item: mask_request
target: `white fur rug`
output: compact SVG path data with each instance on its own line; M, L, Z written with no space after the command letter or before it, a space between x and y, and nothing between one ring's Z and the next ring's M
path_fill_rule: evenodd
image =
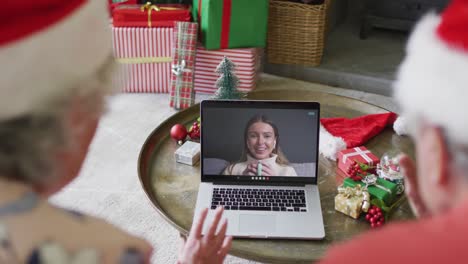
M60 206L74 209L103 218L110 222L131 233L147 239L154 247L153 263L175 263L179 242L178 232L163 220L153 208L140 185L137 174L137 161L140 150L146 138L154 128L167 118L177 112L169 107L169 96L165 94L121 94L109 99L109 109L102 119L88 156L79 176L67 187L51 198L52 202ZM354 91L295 81L291 81L291 85L304 86L357 98L375 104L390 107L391 101L386 97ZM256 263L235 257L229 256L225 263ZM197 101L208 97L197 95ZM270 80L277 77L270 76Z

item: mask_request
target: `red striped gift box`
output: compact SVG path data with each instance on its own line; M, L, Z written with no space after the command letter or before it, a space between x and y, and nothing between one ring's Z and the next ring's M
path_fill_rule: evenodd
M120 67L117 82L124 92L139 93L169 93L171 80L172 49L173 41L173 28L139 28L113 27L113 44L114 54L117 60L122 67Z
M197 48L195 67L195 91L201 93L213 94L216 92L217 88L215 84L220 75L216 72L216 68L222 60L225 55L236 65L235 73L239 80L238 90L245 92L253 90L256 86L259 77L262 49L258 48L231 49L209 50L205 49L199 44Z

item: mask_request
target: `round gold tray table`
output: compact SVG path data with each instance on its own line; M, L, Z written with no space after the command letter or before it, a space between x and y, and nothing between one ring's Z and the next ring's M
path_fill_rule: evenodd
M189 124L199 117L199 104L174 115L165 121L151 133L144 144L140 153L138 168L140 180L144 190L154 205L157 212L161 214L164 218L182 234L186 234L191 226L200 178L200 170L199 163L193 167L175 162L174 153L178 146L169 136L170 129L175 123ZM336 163L320 156L318 182L325 228L326 239L317 241L241 239L235 239L230 254L248 259L271 263L310 263L320 259L332 243L347 240L369 229L369 225L364 221L355 220L334 210L334 197L337 193L336 187L339 176L336 175ZM263 90L252 92L248 95L248 99L281 100L294 100L317 101L321 103L321 117L354 117L366 114L381 113L388 112L383 108L350 98L327 93L300 89L296 91L277 89L275 90ZM391 149L397 149L414 156L413 147L410 139L397 136L390 127L370 141L365 146L379 156ZM390 221L395 221L414 218L406 201L392 214Z

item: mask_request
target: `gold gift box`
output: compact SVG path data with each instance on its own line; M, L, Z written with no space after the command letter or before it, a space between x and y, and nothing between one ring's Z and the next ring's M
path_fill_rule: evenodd
M352 217L352 218L357 219L360 215L362 211L367 212L369 205L369 194L366 190L362 190L360 186L353 187L355 188L347 187L338 187L339 194L335 196L335 210L345 214Z

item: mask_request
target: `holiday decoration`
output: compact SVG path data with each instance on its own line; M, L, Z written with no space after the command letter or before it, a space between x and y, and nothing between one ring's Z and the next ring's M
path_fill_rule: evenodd
M123 91L128 92L169 93L172 56L173 32L173 28L123 28L113 27L112 31L113 41L114 55L118 63L121 65L117 80L116 86L122 87Z
M176 109L184 109L194 105L195 93L193 85L194 77L194 69L196 50L196 44L198 28L196 23L184 22L177 22L174 31L174 44L172 71L170 106Z
M241 99L244 95L237 90L237 86L239 81L237 77L234 73L235 65L225 56L216 70L221 75L216 83L216 87L219 87L215 95L215 99L219 99L223 100L228 99Z
M395 199L397 195L397 185L393 183L377 177L376 175L368 175L363 177L362 181L355 181L350 178L346 178L343 182L343 186L348 187L354 187L359 185L368 190L371 196L381 200L387 205L391 205Z
M394 130L397 134L401 136L408 135L409 133L407 125L406 118L404 117L399 116L395 121L393 126Z
M368 212L365 217L366 219L370 224L372 228L381 227L385 222L384 214L383 213L382 209L374 205L372 205L368 211Z
M320 136L319 149L321 154L330 159L336 160L337 153L343 149L357 147L365 144L368 140L377 135L389 125L392 125L397 117L396 113L385 113L381 114L375 114L362 116L355 118L321 118Z
M191 16L189 7L184 5L153 5L149 2L144 5L133 5L123 4L119 5L113 9L113 26L118 27L174 27L174 22L179 21L191 21Z
M377 164L377 169L376 171L379 177L397 184L398 189L396 194L400 194L404 192L404 176L400 169L399 162L399 158L398 153L394 151L384 153L379 164Z
M268 14L268 0L193 0L193 16L200 25L201 40L205 48L210 49L219 49L249 47L264 47L266 43L266 38Z
M359 181L363 179L366 175L375 173L375 167L367 165L363 163L359 163L353 160L349 165L344 172L352 179L356 181Z
M335 196L335 210L343 213L353 218L357 219L362 212L367 212L370 205L370 201L369 194L366 190L362 189L360 185L353 187L338 187L338 195Z
M183 145L176 150L175 154L175 158L176 162L183 163L183 164L192 165L192 166L198 162L200 158L200 143L198 143L190 141L186 141Z
M211 50L207 50L198 44L197 49L195 75L195 88L196 92L214 94L217 89L215 85L219 76L216 72L216 69L225 56L236 65L234 72L239 79L238 90L244 92L252 91L256 87L261 71L261 58L263 53L263 49L259 48L231 49Z
M397 209L406 199L406 196L402 195L396 198L396 199L393 203L389 205L385 204L385 202L377 198L375 198L371 199L371 205L380 208L383 215L385 221L388 221L388 219L393 211Z
M201 127L200 118L198 118L197 121L194 122L190 128L188 132L188 136L193 140L197 140L200 139L200 133Z
M185 140L185 139L187 135L187 131L186 127L180 124L177 124L173 126L170 131L170 136L174 139L180 144L182 142L179 142Z
M355 168L356 172L367 170L372 170L379 163L380 159L365 147L355 147L355 148L343 150L338 153L338 160L337 165L339 169L351 176L348 172ZM368 171L373 172L374 171Z

